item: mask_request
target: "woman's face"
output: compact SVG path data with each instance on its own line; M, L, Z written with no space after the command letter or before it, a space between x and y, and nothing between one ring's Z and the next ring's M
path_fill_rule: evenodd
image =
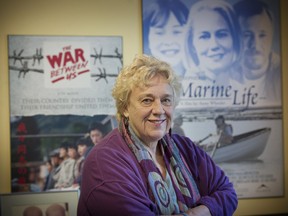
M173 96L173 91L171 86L167 82L166 78L160 76L156 76L149 82L150 86L148 87L135 87L132 91L129 100L128 106L125 112L124 111L124 116L129 118L129 124L133 129L137 136L148 146L153 143L157 142L167 133L171 126L172 113L174 109Z
M204 10L197 14L197 19L193 23L193 42L199 61L201 69L205 69L215 73L219 73L227 69L233 62L234 56L233 41L230 30L226 22L222 16L217 12L209 10Z
M150 51L153 56L169 63L172 65L176 65L180 63L183 58L184 48L183 50L184 44L184 28L177 20L174 14L171 11L166 24L162 27L150 27L149 32L148 38Z

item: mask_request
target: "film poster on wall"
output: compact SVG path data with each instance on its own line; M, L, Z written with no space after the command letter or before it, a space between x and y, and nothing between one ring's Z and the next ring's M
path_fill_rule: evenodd
M284 178L283 143L281 85L281 72L279 14L279 1L259 0L244 1L240 0L200 0L175 0L171 1L155 0L142 0L143 46L144 53L154 56L171 64L180 77L182 84L181 98L173 124L172 132L180 133L191 138L199 147L204 149L224 171L233 183L239 198L255 198L284 196Z
M122 37L114 36L91 36L85 37L79 36L41 36L19 35L8 35L9 63L10 95L11 135L11 170L12 192L30 191L34 192L43 191L46 179L49 173L46 164L52 152L58 151L61 143L66 142L75 143L80 138L87 135L89 125L93 122L100 122L103 126L103 131L108 132L117 125L114 115L116 111L111 94L112 87L123 63L122 44Z

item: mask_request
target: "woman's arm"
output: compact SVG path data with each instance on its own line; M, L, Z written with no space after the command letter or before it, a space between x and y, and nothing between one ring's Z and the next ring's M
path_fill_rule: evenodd
M177 136L175 142L177 143L181 143L181 145L178 144L180 150L185 159L198 187L201 197L197 202L197 206L203 205L207 207L212 215L227 216L233 215L233 214L237 207L238 201L236 193L234 189L233 185L220 167L214 163L210 156L201 149L194 144L189 138L185 138Z

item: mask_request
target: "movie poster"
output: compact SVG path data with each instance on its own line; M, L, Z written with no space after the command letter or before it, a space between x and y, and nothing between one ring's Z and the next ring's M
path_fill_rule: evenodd
M114 116L116 112L114 101L111 95L111 91L117 76L123 64L122 43L122 37L116 36L103 37L97 36L82 37L70 36L50 36L8 35L10 94L11 137L11 170L12 192L25 191L39 192L44 190L46 180L49 176L50 160L55 151L59 156L59 148L62 143L76 143L78 139L85 137L90 141L88 127L95 122L101 124L101 132L105 135L117 126L117 122Z
M254 198L284 196L284 184L283 137L282 120L280 34L279 1L259 0L244 1L240 0L175 0L171 1L163 0L142 0L143 46L144 53L154 56L171 64L181 79L182 85L181 99L174 119L172 131L188 136L200 147L204 149L225 172L233 183L239 198Z

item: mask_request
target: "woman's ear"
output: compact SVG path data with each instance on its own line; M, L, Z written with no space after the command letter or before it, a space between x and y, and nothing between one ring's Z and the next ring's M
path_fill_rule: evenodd
M127 118L129 117L129 114L126 108L123 113L124 117Z

